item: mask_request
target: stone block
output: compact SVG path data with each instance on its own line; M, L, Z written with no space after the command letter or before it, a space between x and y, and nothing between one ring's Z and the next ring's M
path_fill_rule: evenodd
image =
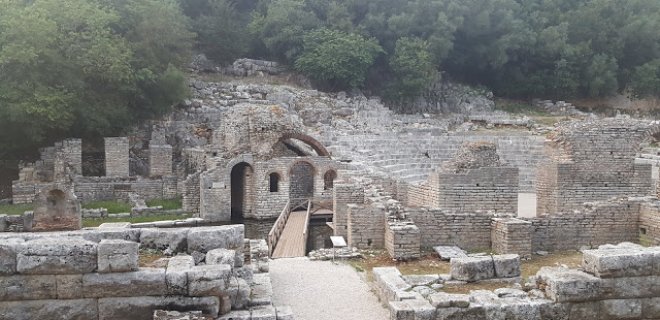
M195 265L193 257L188 255L178 255L170 258L166 271L166 282L168 291L170 294L181 295L188 295L188 278L187 271L194 267Z
M602 301L601 319L621 320L624 319L637 319L641 318L642 314L642 304L641 300L637 299L619 299L615 300L606 300Z
M140 242L143 247L161 250L164 250L168 248L174 252L186 252L187 246L187 238L190 228L169 228L165 229L149 228L141 229L140 238Z
M217 319L218 320L250 320L252 319L250 310L238 310L236 311L232 311L227 314L224 315Z
M405 282L401 276L401 274L396 267L377 267L372 270L376 284L380 290L383 300L390 301L401 299L397 297L398 293L405 292L413 287Z
M57 238L44 238L32 240L25 243L17 257L17 272L23 274L77 274L94 272L97 268L97 244L92 242L77 238L70 238L61 237Z
M604 250L585 250L583 253L583 267L586 272L593 274L601 278L624 277L649 276L654 274L654 252L630 249L606 249Z
M216 297L192 297L170 296L157 296L139 297L112 298L104 298L98 299L98 320L124 320L128 319L135 320L152 320L153 314L155 310L163 309L179 311L196 310L201 310L203 313L212 317L217 317L219 309L219 299Z
M616 299L645 298L656 297L660 296L660 277L656 276L649 276L645 277L636 277L614 278L610 278L602 279L601 285L603 293L603 298Z
M207 252L205 262L209 265L213 265L224 264L229 265L233 268L235 263L236 257L236 251L227 249L214 249Z
M101 228L89 230L82 230L79 235L84 239L90 241L98 243L102 240L106 239L127 240L125 241L139 242L140 238L141 230L139 229L126 228L120 227L122 228Z
M24 243L23 239L12 238L8 239L4 239L0 240L0 276L5 275L11 275L16 273L17 257L18 252L20 252Z
M429 286L438 282L440 279L439 275L403 275L402 277L406 283L407 283L412 286Z
M227 291L231 302L231 306L234 310L238 309L242 309L248 306L251 295L251 291L250 286L244 279L237 278L235 277L231 277L228 284Z
M98 273L119 272L126 272L135 271L139 269L138 255L139 243L122 240L102 240L98 245Z
M436 253L437 253L441 260L449 261L453 258L460 258L467 257L467 253L463 250L456 246L437 246L433 247L433 248Z
M470 299L469 295L463 294L452 294L443 292L439 292L434 294L430 294L428 298L432 306L436 308L447 308L451 307L456 308L466 308L470 306Z
M434 320L435 313L435 309L427 300L423 299L413 299L409 300L404 300L414 312L414 320Z
M156 310L153 314L153 320L213 320L214 318L203 314L201 311L195 311L183 312L164 310Z
M452 278L456 280L472 282L487 279L495 278L495 270L493 261L493 257L488 256L478 257L456 258L452 259L450 263L451 273Z
M492 256L493 261L495 270L495 278L512 278L521 276L520 263L520 256L516 254L507 254L505 255L496 255Z
M601 299L606 290L605 285L602 280L584 272L562 268L548 267L543 267L537 274L537 286L544 287L547 295L555 302L579 302L592 301Z
M98 319L97 303L95 299L77 299L72 300L43 300L21 301L0 301L0 320L34 320L38 319L42 320L69 319Z
M251 309L252 319L253 320L277 320L276 311L274 307L270 306L260 306Z
M293 320L295 319L293 311L291 307L289 306L277 306L275 307L276 311L276 319L279 320Z
M100 227L97 228L102 229L110 229L125 228L127 229L131 227L131 223L127 222L117 222L113 223L104 223L98 226Z
M227 295L227 290L229 279L231 276L231 267L228 265L204 265L202 266L195 266L187 271L188 285L188 294L191 296L218 296Z
M569 320L602 319L601 318L601 306L600 302L584 302L582 303L573 303L569 305L570 310L569 315Z
M660 297L656 298L652 298L642 299L642 318L647 319L649 319L660 318Z
M81 273L76 275L59 275L55 276L57 285L57 299L80 299L84 298L83 293L82 279L83 275Z
M253 275L253 280L251 284L251 291L250 304L251 306L268 305L272 304L273 291L269 273L261 273Z
M435 319L442 320L476 320L489 319L486 314L484 307L480 306L465 308L440 308L436 310Z
M30 300L53 299L57 299L57 284L56 277L52 275L15 275L11 276L0 277L0 301L19 300Z
M122 297L143 296L156 296L165 295L167 292L164 269L153 269L143 268L138 271L132 272L97 274L99 273L85 274L83 277L83 293L86 298Z
M238 251L242 251L244 243L244 225L228 225L226 226L193 228L189 230L187 243L188 247L188 253L191 253L195 251L205 253L211 250L220 248L229 249L234 249Z

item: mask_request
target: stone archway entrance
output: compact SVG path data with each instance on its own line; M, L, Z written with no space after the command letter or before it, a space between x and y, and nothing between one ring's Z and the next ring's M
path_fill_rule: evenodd
M298 200L312 198L314 194L314 167L308 162L301 161L296 163L291 167L290 173L290 199L294 202Z
M254 171L251 165L245 162L237 163L232 169L231 174L231 221L240 221L244 219L247 214L252 212L254 201Z

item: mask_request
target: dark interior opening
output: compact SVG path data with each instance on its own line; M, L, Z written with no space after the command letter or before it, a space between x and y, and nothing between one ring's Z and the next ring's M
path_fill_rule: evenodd
M279 190L279 175L276 173L271 173L269 176L269 188L270 192L278 192Z
M253 170L251 166L245 162L241 162L233 167L231 173L231 217L232 221L239 221L244 219L245 213L249 212L251 207L252 188L253 186L252 180Z

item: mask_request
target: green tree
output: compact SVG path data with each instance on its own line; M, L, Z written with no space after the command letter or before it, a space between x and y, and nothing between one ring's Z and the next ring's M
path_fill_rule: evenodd
M654 96L660 96L660 59L657 59L640 66L636 67L632 76L631 84L631 88L634 94L639 97Z
M410 38L404 37L397 41L394 55L390 59L389 63L395 79L395 83L392 92L395 98L404 99L411 99L416 97L433 82L437 73L436 67L433 63L433 57L430 51L430 46L428 42L417 38Z
M212 0L209 5L209 10L197 17L194 21L193 26L198 35L197 47L210 58L221 63L230 63L243 56L247 53L249 41L246 39L249 35L239 13L235 8L234 4L227 0Z
M295 65L296 69L313 79L327 83L332 88L354 88L363 86L368 69L372 66L377 56L383 52L374 38L366 38L357 34L325 29L321 29L307 33L304 38L304 50L300 58L296 60Z

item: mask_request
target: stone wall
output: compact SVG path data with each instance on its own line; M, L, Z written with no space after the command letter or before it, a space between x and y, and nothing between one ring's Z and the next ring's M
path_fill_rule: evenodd
M415 259L420 257L421 239L420 229L415 224L411 222L388 221L385 226L385 235L384 240L385 244L385 248L393 259L400 260L406 260Z
M466 294L453 294L444 292L422 291L410 284L410 280L404 276L395 268L374 268L374 277L381 296L387 302L392 320L424 319L435 320L458 319L500 319L517 320L540 319L598 319L609 320L632 319L660 319L660 290L657 285L660 280L660 270L656 267L660 256L660 247L645 248L630 244L621 244L584 252L582 271L559 267L544 267L533 277L535 281L526 285L524 290L509 288L501 288L493 291L483 290L473 290ZM438 275L422 275L417 278L438 280Z
M475 250L491 248L491 215L475 214L456 214L448 213L438 209L422 208L405 208L405 215L415 223L420 230L421 238L421 247L425 249L430 249L435 246L457 246L466 250Z
M251 273L243 265L243 225L232 226L159 230L155 229L102 229L43 234L22 233L3 236L0 242L0 302L0 319L150 319L155 309L181 310L202 310L205 314L215 317L232 309L246 308L251 300ZM157 249L172 248L176 252L196 252L206 253L206 265L196 265L192 255L179 255L170 259L166 268L140 268L138 264L138 246ZM212 252L222 252L231 253L231 260L215 260L211 258Z
M582 207L582 211L572 212L566 214L524 219L532 223L532 250L556 251L561 250L577 250L583 247L591 247L607 243L615 243L627 241L636 243L639 239L639 221L641 200L619 200L615 201L593 203Z
M182 209L186 212L195 213L199 213L200 203L200 176L201 172L196 172L196 173L189 175L183 183L182 202Z
M640 241L642 241L646 244L656 245L660 245L660 203L655 202L653 203L643 203L640 208L639 222L640 232Z
M527 221L513 218L493 218L491 226L491 234L492 250L499 254L516 254L525 259L532 257L532 223Z
M568 122L563 123L550 135L545 147L546 161L539 168L537 183L537 215L567 212L580 208L584 202L608 200L613 197L628 197L653 195L655 189L652 178L652 164L637 164L634 160L643 143L648 140L654 126L647 122L620 117L611 119Z
M363 204L365 201L364 189L362 186L355 184L337 183L334 185L333 196L333 217L334 235L339 236L348 237L348 204Z
M200 179L201 183L200 194L200 216L211 221L228 221L232 218L230 214L231 204L231 169L243 162L252 168L252 185L249 189L254 191L251 205L253 209L250 213L245 213L244 218L263 219L277 218L290 198L292 181L290 176L294 165L302 161L306 162L314 168L313 191L313 198L319 200L330 200L333 190L325 190L323 177L328 170L338 170L339 164L327 157L284 157L261 161L257 160L251 155L242 155L230 161L224 160L218 162L217 167L201 174ZM276 191L271 191L270 175L274 173L279 177Z
M149 173L151 177L169 176L172 175L172 147L168 145L157 145L149 144Z
M382 208L371 206L353 204L349 204L347 210L347 235L346 237L348 246L362 249L385 248L386 223L387 219L387 212Z
M441 209L450 212L462 213L484 211L492 211L498 213L517 213L518 189L518 168L508 167L484 167L486 168L469 169L464 172L458 173L435 172L430 175L428 183L418 186L412 185L408 187L408 195L407 200L409 206L426 206Z
M104 137L105 147L105 161L106 177L129 177L129 142L127 137Z

